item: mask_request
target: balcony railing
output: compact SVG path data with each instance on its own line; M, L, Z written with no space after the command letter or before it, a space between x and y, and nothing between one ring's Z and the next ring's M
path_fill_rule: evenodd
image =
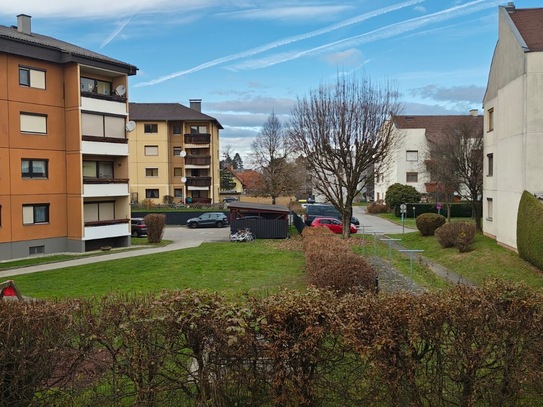
M87 97L97 99L112 101L120 102L124 103L127 101L127 97L123 95L124 96L122 96L115 94L108 95L96 93L94 92L81 91L81 96L83 97Z
M211 135L209 134L185 134L184 137L185 144L209 144L211 139Z
M210 165L211 161L211 157L209 156L201 156L188 155L185 159L185 164L188 165Z
M207 187L211 186L211 177L188 177L186 183L187 186L202 187Z
M130 179L126 179L116 178L115 179L109 178L90 178L84 177L83 179L83 183L86 184L121 184L128 183Z
M85 222L85 227L99 226L103 226L120 224L129 223L130 219L125 218L123 219L102 220L98 221L91 221Z
M128 139L126 138L105 137L100 136L82 136L82 140L85 141L98 142L115 143L124 144L128 144Z

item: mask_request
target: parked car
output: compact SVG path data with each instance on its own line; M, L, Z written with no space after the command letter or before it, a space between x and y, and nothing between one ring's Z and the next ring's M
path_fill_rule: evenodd
M236 197L227 197L223 199L223 202L228 203L238 201L238 198Z
M225 225L229 224L228 217L224 213L220 212L210 212L208 213L204 213L196 218L191 218L187 220L187 225L189 228L206 227L213 227L221 228Z
M340 234L343 232L343 225L341 221L335 218L331 217L324 217L322 218L315 218L311 224L311 227L326 227L330 229L333 233ZM351 224L350 227L350 233L357 233L357 229L355 225Z
M341 216L338 210L334 206L325 204L311 204L306 206L306 212L304 216L304 220L307 226L311 226L314 219L318 217L331 217L336 219L341 220ZM351 219L351 223L357 226L359 225L359 220L353 216Z
M140 237L145 235L146 237L147 233L147 227L145 223L143 218L131 218L131 236L134 237Z

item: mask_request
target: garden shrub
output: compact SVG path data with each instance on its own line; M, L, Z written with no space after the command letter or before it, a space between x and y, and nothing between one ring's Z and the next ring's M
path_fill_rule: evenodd
M420 202L421 198L421 194L414 187L410 185L406 185L398 183L395 183L388 188L385 195L385 199L386 203L392 210L403 203L415 203Z
M450 223L447 223L435 230L435 235L439 244L444 248L455 247L461 252L466 252L470 250L475 238L476 228L473 223L465 222L454 222Z
M152 213L154 214L149 214L144 217L144 221L147 227L147 236L149 243L160 243L162 239L166 222L166 216L163 214Z
M430 213L424 213L426 214L419 215L416 219L416 225L422 236L433 236L437 228L438 228L445 224L446 218L442 215Z
M375 214L388 213L389 209L388 206L381 201L377 202L372 202L366 206L366 212L370 214Z
M517 219L517 246L520 257L528 261L543 271L543 204L531 193L524 191L519 204Z

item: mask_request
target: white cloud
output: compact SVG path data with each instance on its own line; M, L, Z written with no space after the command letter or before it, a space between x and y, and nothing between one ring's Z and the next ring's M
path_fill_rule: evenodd
M324 58L327 62L333 65L340 66L344 66L351 67L360 66L364 61L362 52L359 49L353 48L344 51L328 54Z

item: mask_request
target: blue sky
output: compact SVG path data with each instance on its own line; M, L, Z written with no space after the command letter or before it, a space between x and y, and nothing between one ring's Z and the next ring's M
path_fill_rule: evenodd
M294 1L230 0L98 0L92 1L66 0L21 0L0 5L0 25L15 25L17 13L32 15L32 31L61 39L137 66L140 72L129 81L129 98L136 102L178 102L188 106L190 98L201 98L203 112L217 118L225 128L221 133L221 148L228 146L246 158L251 151L250 144L272 110L285 122L297 97L302 97L322 83L333 81L339 73L353 73L360 77L366 75L376 82L394 81L401 92L405 114L467 114L469 109L481 107L492 55L497 39L498 5L505 5L505 1L483 0L303 0ZM543 0L516 0L517 8L543 7Z

